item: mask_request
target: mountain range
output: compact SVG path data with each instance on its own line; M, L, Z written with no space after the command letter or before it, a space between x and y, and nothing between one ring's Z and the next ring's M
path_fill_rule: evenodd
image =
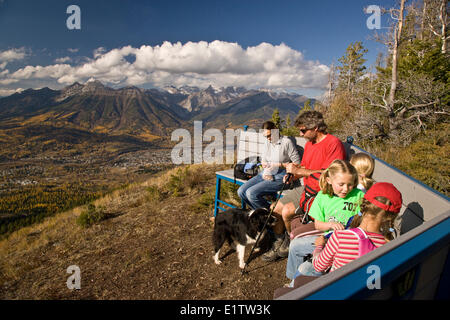
M85 84L75 83L60 90L45 88L35 90L29 89L0 99L0 127L8 127L49 124L54 126L75 128L98 133L135 135L151 139L157 136L169 136L172 129L192 126L192 121L203 121L203 126L219 128L236 127L246 124L256 127L272 117L273 109L278 108L282 119L289 115L293 120L308 98L299 94L274 92L263 90L248 90L242 87L214 88L210 85L207 89L185 86L178 88L171 86L160 89L144 89L132 86L116 89L105 86L100 81L90 81Z

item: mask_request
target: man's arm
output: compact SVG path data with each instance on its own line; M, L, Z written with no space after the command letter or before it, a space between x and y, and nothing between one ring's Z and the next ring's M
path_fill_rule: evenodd
M308 177L312 174L317 173L321 173L325 170L313 170L307 169L304 167L300 167L302 166L293 163L290 163L286 164L286 171L287 173L291 173L293 174L295 179L301 178L304 177Z

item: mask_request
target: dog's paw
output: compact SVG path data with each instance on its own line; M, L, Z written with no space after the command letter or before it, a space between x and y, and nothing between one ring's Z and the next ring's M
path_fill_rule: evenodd
M219 265L223 262L217 258L216 257L216 256L213 257L215 264Z
M260 251L261 249L258 247L254 249L255 254L256 253Z
M241 263L239 263L239 265L240 269L244 269L246 264L243 262Z

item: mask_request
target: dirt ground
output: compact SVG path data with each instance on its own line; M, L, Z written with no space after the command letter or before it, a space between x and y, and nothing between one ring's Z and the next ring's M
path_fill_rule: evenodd
M199 196L190 194L181 197L165 199L158 203L151 201L143 201L140 192L136 191L137 197L110 206L111 218L85 229L75 224L77 213L65 213L46 225L25 229L19 234L0 244L0 276L0 299L272 299L274 290L289 281L285 276L286 259L270 263L264 262L258 257L250 262L247 274L241 275L235 251L226 255L228 248L227 243L221 253L222 258L225 254L222 265L216 265L213 260L212 234L213 230L212 210L187 211ZM79 266L81 275L81 289L68 290L67 280L70 276L66 269L73 265ZM245 251L247 259L251 246Z

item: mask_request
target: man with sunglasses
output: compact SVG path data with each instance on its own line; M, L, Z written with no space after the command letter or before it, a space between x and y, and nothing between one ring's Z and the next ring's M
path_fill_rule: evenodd
M320 191L319 183L320 175L334 160L339 159L344 160L347 156L342 142L336 137L327 133L327 127L321 113L317 111L305 111L297 117L294 124L300 131L300 136L302 136L308 141L305 145L303 157L300 166L293 163L286 164L286 172L293 175L293 180L298 182L299 178L303 178L304 185L299 185L292 189L285 192L283 196L278 203L274 210L274 215L278 217L277 225L273 229L277 239L273 244L272 249L262 256L263 261L274 261L288 256L290 239L289 234L291 231L291 221L294 217L296 213L303 213L308 211L316 194Z

